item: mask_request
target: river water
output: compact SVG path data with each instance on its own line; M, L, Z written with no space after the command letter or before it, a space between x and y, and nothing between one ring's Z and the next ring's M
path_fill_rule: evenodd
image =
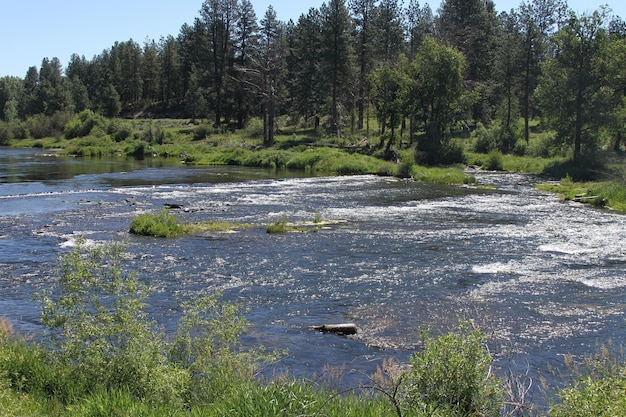
M280 370L307 377L321 374L326 365L345 368L344 384L355 384L362 374L371 374L384 358L394 357L404 361L419 347L421 328L449 329L461 319L470 319L488 334L490 348L501 368L538 375L562 364L564 354L584 355L595 352L599 343L626 343L626 217L574 203L564 203L533 188L536 178L519 174L473 173L483 187L438 186L387 177L365 176L326 177L231 167L183 167L178 161L62 158L32 150L0 149L0 315L9 318L18 330L40 333L39 306L32 299L37 290L54 285L58 257L84 235L88 242L125 241L132 258L129 265L156 288L150 299L150 312L170 332L176 324L179 302L199 293L222 291L225 299L239 301L252 325L244 340L248 344L262 344L271 349L288 349L288 355L279 364ZM235 233L209 233L168 240L128 235L130 220L139 214L156 212L169 202L185 207L175 213L187 221L219 220L249 223L254 226ZM292 221L311 221L317 215L337 222L316 233L267 234L264 226L282 217ZM360 332L349 338L307 330L306 325L355 322Z

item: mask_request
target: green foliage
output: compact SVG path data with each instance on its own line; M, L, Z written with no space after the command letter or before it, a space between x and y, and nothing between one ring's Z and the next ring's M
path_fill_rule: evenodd
M187 231L186 227L179 222L176 216L164 208L159 213L155 214L146 213L132 219L130 227L130 233L140 235L167 238L176 237L186 233Z
M476 129L471 132L470 138L474 141L473 148L474 152L485 154L489 153L496 148L497 144L497 140L493 129L487 129L482 123L478 123Z
M499 416L502 403L502 395L499 380L493 375L491 367L492 359L485 346L485 335L481 331L472 329L468 324L463 324L456 331L433 338L424 334L424 350L413 355L409 361L411 368L404 380L405 399L412 408L424 410L446 410L445 415L472 416Z
M502 154L498 151L493 151L489 153L487 161L487 163L482 167L488 170L496 171L500 171L503 170L503 163L502 158L503 158Z
M97 126L103 129L108 125L107 120L101 115L97 114L90 110L84 110L69 121L67 123L64 128L64 135L66 139L71 139L79 137L84 137L90 135L93 129Z
M179 394L181 381L174 369L169 369L163 347L164 341L154 322L150 320L144 310L146 298L151 290L132 273L124 269L123 247L119 245L111 245L86 248L83 240L79 240L77 246L62 259L62 270L57 291L42 294L42 322L54 330L53 348L59 363L68 369L73 380L85 387L87 392L94 392L98 390L127 389L136 397L156 400L161 397L174 398Z
M445 184L464 184L472 181L465 175L463 168L459 166L449 167L445 168L441 167L428 167L416 166L414 169L414 173L413 178L417 181L428 183Z
M557 394L561 401L550 408L550 415L556 417L609 417L626 415L626 364L623 353L614 351L613 345L606 345L601 347L595 355L585 358L582 364L576 364L571 356L566 356L566 364L570 373L571 383Z
M272 223L267 225L266 229L267 233L272 234L286 233L292 230L292 228L288 226L288 222L286 218L284 217L280 217Z
M10 325L4 320L0 321L0 405L3 400L5 389L37 397L48 398L60 405L68 405L69 415L177 415L187 406L204 405L227 395L238 386L250 384L261 363L267 363L276 360L278 353L266 353L262 347L246 350L240 346L240 336L248 327L238 305L221 302L219 293L198 297L182 304L183 313L174 341L168 341L145 311L145 301L150 289L133 274L125 269L125 259L122 246L114 244L87 248L82 238L74 249L62 257L61 275L57 287L42 293L42 322L52 330L53 337L50 343L37 344L13 335Z

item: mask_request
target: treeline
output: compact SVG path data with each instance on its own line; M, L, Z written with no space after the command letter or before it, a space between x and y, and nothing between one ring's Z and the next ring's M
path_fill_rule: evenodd
M444 163L457 158L447 143L451 129L470 129L480 124L488 130L482 146L513 153L518 143L529 142L530 120L540 116L545 126L554 130L563 146L571 148L573 159L579 159L606 142L619 151L626 122L626 23L605 9L581 16L568 8L565 0L528 0L515 9L498 14L491 0L444 0L435 14L429 5L410 0L405 8L399 0L330 0L300 16L297 21L280 21L271 5L259 20L249 0L205 0L194 23L182 25L179 34L139 44L135 41L118 42L90 60L75 53L64 69L58 58L44 58L40 68L29 67L24 78L0 77L0 144L19 138L57 135L74 114L89 109L108 117L163 116L208 119L217 127L242 128L253 116L264 120L264 145L273 145L276 119L280 114L320 130L322 126L335 135L369 129L369 118L376 116L382 144L391 150L399 130L418 146L425 162Z

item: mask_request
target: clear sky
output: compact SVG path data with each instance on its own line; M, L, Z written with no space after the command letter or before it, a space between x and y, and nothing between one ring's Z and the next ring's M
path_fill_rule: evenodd
M57 57L65 66L74 52L89 59L109 48L117 41L126 41L132 39L142 45L146 39L158 41L160 37L170 35L177 36L183 23L192 24L204 0L112 0L104 1L62 0L3 0L0 9L2 20L0 24L0 77L9 75L23 78L30 66L40 67L42 59ZM262 17L270 4L274 7L280 20L296 20L311 7L319 8L325 0L251 0L258 18ZM596 10L600 5L608 3L615 14L626 19L626 3L622 0L568 0L570 7L580 13ZM518 6L522 0L495 0L497 11L507 11ZM441 0L430 0L429 4L435 13ZM428 2L423 0L420 4Z

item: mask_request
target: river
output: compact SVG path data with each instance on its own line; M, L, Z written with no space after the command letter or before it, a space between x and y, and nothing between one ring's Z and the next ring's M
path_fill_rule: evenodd
M252 325L243 342L288 351L278 370L309 378L322 373L326 365L345 369L343 384L357 384L363 374L371 374L384 358L394 357L404 361L420 346L420 331L428 326L436 330L450 329L460 319L471 320L488 334L490 348L500 368L537 376L563 363L563 354L585 355L595 352L599 343L626 343L626 217L575 203L565 203L532 187L537 178L520 174L473 173L482 187L429 185L401 179L372 176L311 176L237 167L185 167L177 161L63 158L33 150L0 149L0 315L9 318L19 331L40 334L39 306L32 298L37 290L52 286L58 274L56 260L82 236L90 243L124 241L131 256L130 267L154 287L148 311L170 332L176 324L179 301L197 294L222 290L225 299L241 302ZM130 220L141 213L155 213L168 202L184 207L175 213L187 221L219 220L249 223L254 226L234 233L208 233L168 240L128 235ZM282 217L292 221L311 221L317 216L338 222L315 233L267 234L264 226ZM306 330L312 324L355 322L360 332L352 338Z

